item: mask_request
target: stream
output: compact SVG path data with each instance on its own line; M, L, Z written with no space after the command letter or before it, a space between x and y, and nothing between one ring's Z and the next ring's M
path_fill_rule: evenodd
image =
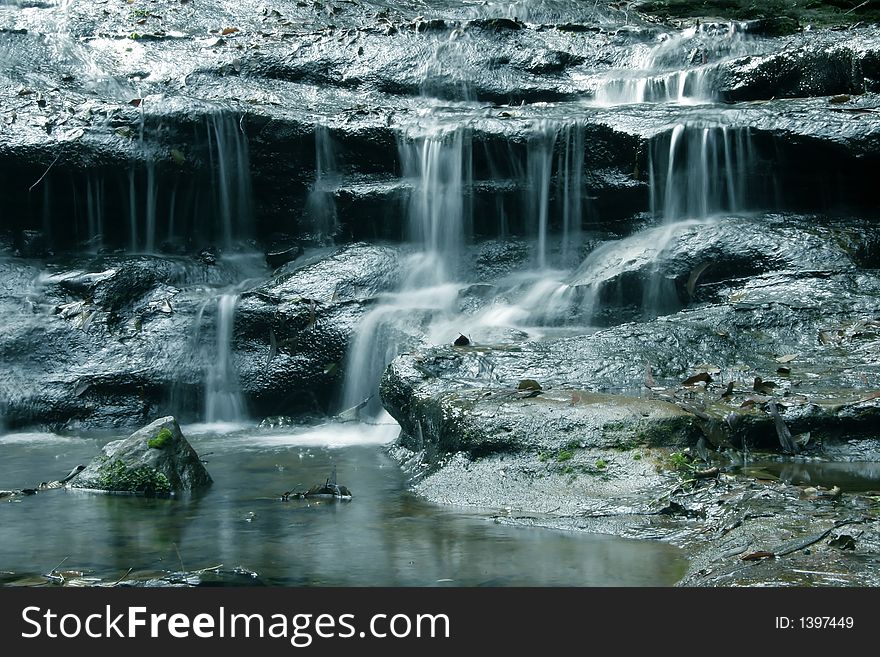
M13 584L45 585L53 568L89 583L112 583L123 577L133 582L152 579L157 586L183 580L195 571L216 567L239 573L237 583L289 586L670 586L682 576L686 561L677 549L662 543L499 524L492 520L497 511L445 507L425 502L407 491L407 480L384 448L396 432L396 425L330 424L281 430L214 424L183 427L215 481L207 491L177 499L157 499L50 489L0 506L0 524L17 529L5 532L0 547L0 581ZM4 457L0 466L0 481L27 485L33 478L56 479L61 471L94 457L108 437L23 433L0 436ZM283 491L302 490L324 480L336 466L339 482L353 490L352 501L299 500L279 501Z

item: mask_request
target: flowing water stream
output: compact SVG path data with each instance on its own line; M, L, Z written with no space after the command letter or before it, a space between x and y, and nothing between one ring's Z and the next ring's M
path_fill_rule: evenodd
M382 447L396 434L396 425L330 425L314 428L269 431L204 425L182 428L204 460L215 482L207 491L180 499L155 499L54 490L0 505L3 526L18 528L0 541L0 582L40 584L56 565L84 581L112 583L125 576L129 581L182 582L195 571L221 566L224 572L256 573L239 578L245 583L287 586L669 586L681 576L686 562L676 548L661 543L512 526L493 521L497 511L449 508L428 504L407 492L407 480ZM60 477L73 465L96 456L107 437L42 434L7 434L0 437L4 458L0 464L0 482L25 486ZM280 501L280 495L287 490L304 490L327 477L333 467L354 496L352 502Z

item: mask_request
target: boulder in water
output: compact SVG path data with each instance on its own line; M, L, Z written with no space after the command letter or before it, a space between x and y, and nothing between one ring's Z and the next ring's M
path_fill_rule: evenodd
M170 416L160 419L139 430L126 439L112 442L105 446L102 455L96 458L67 485L72 488L139 494L150 496L172 495L191 491L211 484L212 480L195 451L183 435L175 419Z
M348 501L352 499L352 492L345 486L337 484L336 468L334 467L332 474L323 484L316 484L305 492L297 492L289 491L284 493L281 497L282 501L286 501L291 498L298 499L327 499Z

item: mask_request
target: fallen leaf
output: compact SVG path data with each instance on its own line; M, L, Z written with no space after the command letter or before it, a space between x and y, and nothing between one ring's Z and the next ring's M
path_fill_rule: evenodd
M239 28L233 27L227 27L222 29L221 34L224 36L236 33L240 31Z
M788 363L796 359L798 355L796 354L787 354L776 358L776 362L781 364Z
M702 274L711 264L711 262L705 262L696 267L690 274L685 286L689 297L693 297L696 285L699 278Z
M753 390L760 393L765 394L772 394L774 388L777 387L777 384L771 381L763 381L761 377L755 377L753 385Z
M142 104L143 100L142 98L136 98L129 101L129 105L133 106L134 107L138 107Z
M706 372L701 372L697 374L688 378L682 382L682 385L688 386L689 385L694 385L701 382L704 383L711 383L713 380L711 376Z

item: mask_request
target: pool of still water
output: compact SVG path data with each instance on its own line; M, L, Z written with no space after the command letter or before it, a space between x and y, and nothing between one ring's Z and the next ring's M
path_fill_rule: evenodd
M80 571L98 581L113 582L127 573L193 571L219 566L255 573L260 583L286 586L670 586L683 575L687 562L677 548L656 542L494 523L491 511L437 506L408 493L406 476L387 454L386 446L396 431L396 425L329 424L320 426L269 431L250 427L191 426L182 428L215 481L204 493L171 500L56 490L0 503L0 572L6 582L40 582L40 577L62 563L62 569ZM73 466L97 456L103 443L122 436L86 436L21 433L0 436L0 488L22 488L63 477ZM307 488L326 479L335 465L339 482L353 491L351 502L280 501L282 492Z

